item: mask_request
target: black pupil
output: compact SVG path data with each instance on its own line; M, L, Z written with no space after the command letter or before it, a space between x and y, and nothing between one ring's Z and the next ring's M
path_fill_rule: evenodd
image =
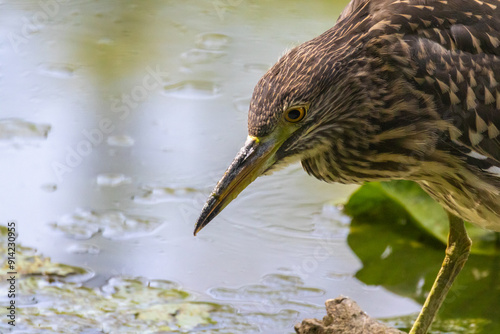
M297 109L293 109L288 112L288 118L292 120L296 120L300 118L301 116L301 111Z

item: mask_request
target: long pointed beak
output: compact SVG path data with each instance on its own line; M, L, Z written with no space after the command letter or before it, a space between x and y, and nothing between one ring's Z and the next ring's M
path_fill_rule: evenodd
M244 189L274 163L274 154L276 151L276 144L274 140L269 140L265 142L261 142L258 138L249 136L245 144L241 149L218 183L207 201L195 226L194 236L205 226L234 199Z

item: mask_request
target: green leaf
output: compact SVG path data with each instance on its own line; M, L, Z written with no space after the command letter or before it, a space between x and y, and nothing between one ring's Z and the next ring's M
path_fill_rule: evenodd
M41 300L41 303L16 303L16 312L22 321L16 322L16 328L23 332L38 333L78 333L90 329L96 329L92 332L119 333L182 333L194 331L195 328L208 328L217 322L211 318L215 316L237 319L236 310L221 304L194 301L190 294L182 289L174 282L141 278L120 276L109 279L106 285L99 289L86 287L76 281L83 280L88 275L88 271L82 268L52 262L50 258L37 254L34 249L16 244L16 297L22 301ZM4 264L1 268L5 274L9 269L6 261L8 232L6 226L0 226L0 253L4 255ZM9 291L9 275L0 274L0 290ZM3 320L0 324L0 333L11 332L11 326Z
M415 184L410 182L399 181L387 183L368 183L353 194L344 210L353 217L347 241L350 247L362 263L362 267L354 276L365 284L382 286L389 291L412 299L421 304L425 300L443 261L448 225L446 214L443 209ZM451 289L440 310L437 321L432 326L437 333L500 333L500 309L497 304L500 299L500 282L498 278L500 253L495 251L494 234L468 225L469 234L473 237L474 246L473 252ZM414 314L409 322L414 320Z
M376 182L368 183L359 188L350 198L345 208L347 214L360 221L367 221L378 224L390 225L390 228L396 228L404 234L404 225L411 224L419 231L419 238L425 238L429 242L439 242L446 246L448 231L448 218L445 210L414 182L406 181L392 181L390 182ZM472 254L494 254L499 253L495 244L496 237L494 233L467 223L467 228L469 235L473 241Z

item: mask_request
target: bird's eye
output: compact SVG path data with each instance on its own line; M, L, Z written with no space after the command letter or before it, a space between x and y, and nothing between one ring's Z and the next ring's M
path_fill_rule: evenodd
M298 107L293 107L285 111L284 118L285 116L285 120L292 123L296 123L302 120L305 116L307 112L307 110L305 106L300 106Z

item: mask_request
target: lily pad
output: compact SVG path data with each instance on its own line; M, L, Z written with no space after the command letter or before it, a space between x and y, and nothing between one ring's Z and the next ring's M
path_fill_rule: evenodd
M104 333L124 332L145 333L184 331L189 331L201 325L210 325L214 323L211 313L222 309L217 304L184 300L172 302L170 297L161 298L161 296L173 296L174 301L178 299L178 293L171 293L166 289L149 287L144 279L125 278L114 282L112 280L102 289L89 288L77 283L65 282L48 282L42 277L31 277L20 280L19 289L25 295L30 297L38 303L29 307L19 307L19 316L21 329L28 331L38 329L50 330L50 333L57 333L80 332L85 329L93 328ZM110 283L121 290L119 296L107 293ZM129 289L132 284L133 288Z
M15 249L15 261L14 268L18 275L41 275L65 277L72 275L83 275L88 273L88 271L82 268L61 264L56 264L51 262L50 258L37 254L35 250L22 246L17 243ZM11 271L7 258L8 253L6 247L8 243L7 239L8 231L6 226L0 226L0 252L3 266L0 269L4 273ZM1 274L0 277L4 277Z
M361 220L379 224L391 225L391 228L401 227L408 224L413 225L419 232L420 238L425 238L430 242L439 242L446 246L448 231L448 218L445 210L423 190L416 183L408 181L392 181L390 182L376 182L368 183L359 188L351 197L345 207L346 213L352 217ZM467 230L473 242L472 254L498 254L495 232L488 231L467 223Z
M209 330L218 322L212 318L232 317L237 312L230 307L214 303L195 301L191 294L183 290L175 283L170 281L121 276L112 278L101 288L86 287L83 283L91 275L86 269L52 262L49 258L37 253L34 249L17 244L15 253L16 287L16 310L17 316L15 330L25 333L107 333L132 333L189 332L199 328ZM0 225L0 254L7 254L7 228ZM0 325L0 333L12 332L13 327L2 321ZM7 291L9 282L1 274L0 289ZM10 306L10 300L0 297L0 307ZM4 257L2 269L4 273L9 271Z
M369 286L382 286L387 290L402 296L413 299L420 304L424 302L443 261L445 245L438 243L431 244L422 231L412 224L390 226L382 224L377 224L370 220L363 221L356 218L352 220L348 241L350 247L362 263L362 268L354 275L358 280ZM500 283L498 279L498 268L500 261L500 255L495 255L472 254L451 289L440 310L438 319L439 327L433 326L435 333L453 333L460 334L483 333L500 333L498 300L500 300ZM402 323L398 322L397 328L406 331L416 315L412 315L408 321ZM463 324L468 324L468 330L458 330L455 325L463 320ZM478 331L471 331L472 325ZM441 327L441 331L436 330Z
M348 241L349 246L362 262L362 267L354 276L365 284L381 286L392 292L412 299L422 304L427 296L445 255L446 239L448 224L445 211L414 183L402 181L386 183L370 183L360 188L351 198L345 207L345 211L352 216ZM436 333L453 333L462 334L485 333L500 333L498 300L500 300L500 283L498 279L498 268L500 261L500 253L495 251L494 234L468 225L469 232L475 244L472 254L451 289L441 308L433 328ZM388 320L401 330L407 330L416 315L405 320L400 318Z

